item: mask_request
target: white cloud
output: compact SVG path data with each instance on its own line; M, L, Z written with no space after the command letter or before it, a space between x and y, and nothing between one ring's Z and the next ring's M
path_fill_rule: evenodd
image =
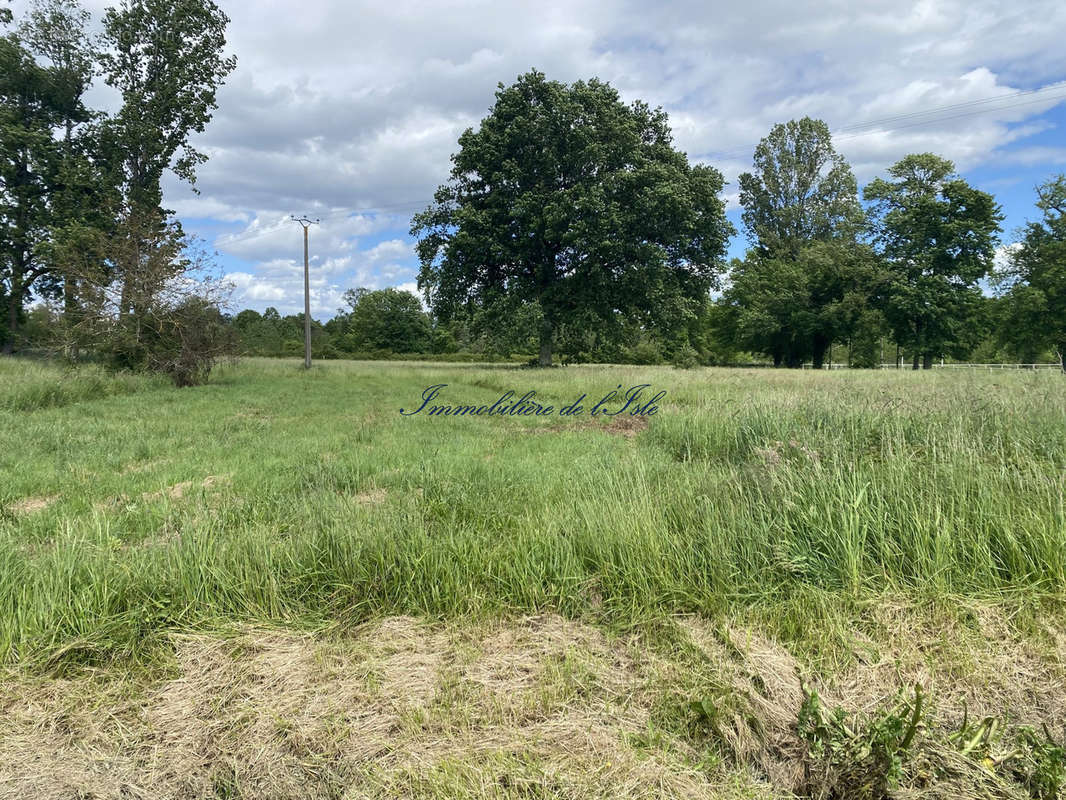
M1022 246L1020 242L1014 242L1006 244L1002 244L995 249L993 259L992 276L1002 275L1011 269L1011 260L1013 256Z
M862 183L908 152L935 151L966 169L1004 156L1019 164L1063 163L1062 148L1019 146L1041 128L1027 123L1059 101L1048 99L1022 106L1008 94L1066 79L1066 49L1062 45L1066 6L1059 0L868 0L864 2L759 0L730 4L675 0L652 7L635 0L546 0L536 3L466 0L445 3L305 0L296 14L279 14L253 0L227 0L229 49L238 55L238 67L218 94L219 109L197 144L211 159L199 169L199 196L171 179L165 186L168 205L188 219L205 217L239 226L213 243L223 253L247 262L245 298L302 298L302 237L287 215L306 213L324 220L310 232L317 307L330 314L347 286L408 285L414 278L415 259L405 236L413 213L423 208L448 173L458 134L487 114L498 82L509 83L533 66L565 82L595 76L611 82L626 100L642 99L669 111L678 147L722 169L730 184L725 194L735 208L737 175L750 165L751 149L773 124L805 114L824 118L833 130L918 111L1002 96L1002 102L959 107L959 113L984 108L981 115L909 117L837 138ZM107 88L95 87L92 98L113 103ZM107 0L90 0L98 21ZM28 0L15 0L16 15ZM384 233L388 241L366 245Z

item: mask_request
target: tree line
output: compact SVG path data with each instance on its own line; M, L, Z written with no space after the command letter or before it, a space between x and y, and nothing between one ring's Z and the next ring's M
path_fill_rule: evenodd
M674 147L667 114L640 101L624 104L610 84L594 79L564 85L532 70L508 87L500 83L489 116L460 136L449 178L410 226L420 264L418 296L398 290L351 289L334 318L311 325L316 357L445 356L632 363L723 364L763 361L788 368L844 360L855 367L903 357L916 369L941 358L1036 361L1066 353L1066 268L1064 262L1066 178L1054 177L1037 189L1038 220L1029 223L999 269L993 269L1004 216L993 197L962 180L950 161L930 153L907 155L861 190L823 121L805 118L776 125L755 149L752 169L739 177L743 227L750 246L743 258L726 261L727 242L736 232L725 214L723 174L711 165L695 164ZM211 0L124 0L106 12L100 39L86 36L88 14L73 0L37 0L23 20L2 19L11 30L0 39L0 337L4 348L50 344L68 358L100 357L120 367L165 370L178 384L202 381L215 359L229 354L298 355L302 346L303 315L282 316L274 309L226 314L225 284L213 276L211 260L163 205L161 181L167 170L192 185L204 157L189 142L211 120L217 90L236 62L224 54L227 17ZM113 115L85 107L85 93L96 75L118 91L123 103ZM27 310L31 297L48 302Z
M966 183L949 160L927 152L905 156L860 192L850 165L835 149L826 123L808 118L777 124L754 150L753 169L739 176L743 226L750 246L743 258L724 263L732 228L720 198L724 177L714 167L693 164L673 147L665 114L638 101L626 106L612 87L597 80L564 85L532 70L510 86L500 84L489 117L461 135L449 179L411 225L421 263L419 285L440 320L467 319L479 331L522 313L536 320L538 363L552 364L552 351L587 360L611 360L635 347L677 363L726 363L761 356L780 366L822 365L834 344L845 344L853 366L871 366L882 359L885 342L919 369L940 358L1017 358L1027 362L1053 355L1066 367L1066 285L1064 259L1066 179L1053 177L1036 190L1041 219L1029 223L1000 270L993 269L1004 215L992 196Z
M105 11L101 36L88 35L90 15L74 0L36 0L17 25L9 8L0 9L5 33L0 38L0 278L0 341L6 354L22 342L27 303L34 298L52 302L59 310L49 324L48 336L69 359L90 355L121 367L164 371L180 384L201 381L215 357L228 351L232 332L218 310L225 289L213 276L211 258L188 237L171 211L163 207L162 179L166 171L195 186L196 167L207 158L190 143L191 135L203 131L216 107L215 92L235 66L235 57L224 55L227 16L210 0L123 0ZM96 76L119 94L120 106L113 114L86 106L86 94Z

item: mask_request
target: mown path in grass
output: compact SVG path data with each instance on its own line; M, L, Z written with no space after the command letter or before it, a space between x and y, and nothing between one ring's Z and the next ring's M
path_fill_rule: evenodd
M1055 374L828 373L589 366L543 371L470 365L325 362L305 374L295 362L254 360L220 371L208 386L178 390L151 381L86 399L40 390L46 406L0 405L0 657L7 661L96 660L135 654L167 630L209 627L227 621L272 620L305 627L353 624L388 613L440 617L545 611L624 625L673 613L748 609L787 640L807 639L833 608L851 608L884 593L945 600L964 595L1043 603L1059 599L1066 583L1066 384ZM668 394L647 427L572 418L402 416L428 385L447 384L441 402L491 403L509 389L560 406L585 393L591 403L614 388L646 383ZM78 380L55 372L32 380Z

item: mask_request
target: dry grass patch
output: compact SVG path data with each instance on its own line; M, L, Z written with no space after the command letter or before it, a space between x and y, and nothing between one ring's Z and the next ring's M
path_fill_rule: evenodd
M939 705L933 724L951 723L961 701L1060 727L1066 719L1066 687L1059 658L1021 646L1004 630L983 644L963 631L916 625L915 611L886 608L862 660L836 675L815 679L786 648L752 628L682 617L674 639L655 644L638 633L619 636L553 615L477 624L429 624L407 617L385 618L339 638L246 628L230 636L176 635L172 673L144 687L88 675L72 680L45 680L10 674L0 690L0 715L7 731L0 741L0 797L320 798L455 797L675 798L788 797L802 785L805 748L797 734L802 678L815 685L826 703L871 710L913 680L921 680ZM960 674L955 661L969 649L978 668ZM952 651L934 651L937 641L951 642ZM912 633L897 640L895 625Z
M36 496L23 498L11 504L7 507L10 512L17 516L23 516L33 514L42 511L46 509L59 499L58 495L50 496Z
M160 491L145 493L141 495L143 500L150 502L164 499L175 500L183 499L186 495L196 490L201 490L205 492L217 489L232 482L229 475L208 475L201 481L185 481L177 483Z
M158 683L132 704L112 695L88 708L72 698L98 691L89 681L67 683L61 693L54 683L21 683L4 690L4 710L18 731L0 744L0 797L176 797L235 796L260 798L469 796L524 797L712 797L718 782L669 753L637 753L625 741L647 727L649 715L643 682L624 641L610 642L598 630L551 616L477 629L428 626L407 618L393 618L366 627L350 640L326 641L286 632L250 630L232 638L185 635L174 639L178 676Z
M648 428L649 424L648 418L644 416L632 416L627 414L613 417L610 423L604 426L604 431L610 434L618 435L627 438L633 438L642 431Z
M627 438L633 438L649 427L648 417L625 414L611 417L609 422L602 422L600 418L583 417L566 422L555 422L548 424L534 426L524 429L527 434L559 433L580 430L594 430Z
M383 503L387 500L388 494L387 490L380 488L372 488L354 495L354 500L361 505L379 505Z
M968 760L945 743L967 718L971 723L994 716L1001 732L1008 726L1028 726L1039 731L1044 725L1059 736L1066 730L1066 666L1060 629L1047 622L1046 647L1012 629L1001 610L973 603L974 627L963 626L956 616L937 616L906 606L887 603L874 609L872 627L878 634L856 636L856 655L850 666L832 675L814 676L786 649L753 629L714 625L698 618L686 618L679 624L703 658L687 675L668 659L658 670L689 692L695 709L687 718L729 762L751 765L778 790L806 795L811 790L805 770L808 746L797 735L797 722L807 687L816 690L824 709L844 709L858 718L871 718L899 703L900 694L921 686L923 700L921 730L939 734L922 745L931 751L913 754L916 760L933 759L929 774L943 773L923 791L928 798L1019 797L1018 790L986 774L976 760ZM899 796L915 796L902 789Z
M169 463L171 459L155 459L147 461L134 461L124 466L121 472L123 474L139 473L152 471Z

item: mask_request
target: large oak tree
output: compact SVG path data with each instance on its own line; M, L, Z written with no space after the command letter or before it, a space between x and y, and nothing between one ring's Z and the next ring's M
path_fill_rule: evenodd
M686 155L674 148L666 114L641 102L625 105L611 86L596 79L565 85L533 70L508 87L500 83L493 108L477 129L462 133L448 183L437 189L434 203L411 223L421 263L419 283L436 315L445 320L464 309L489 308L506 315L524 304L536 304L539 314L539 364L550 366L555 338L560 326L577 321L588 328L634 317L649 327L682 325L715 284L732 229L719 196L724 180L715 168L689 164Z

